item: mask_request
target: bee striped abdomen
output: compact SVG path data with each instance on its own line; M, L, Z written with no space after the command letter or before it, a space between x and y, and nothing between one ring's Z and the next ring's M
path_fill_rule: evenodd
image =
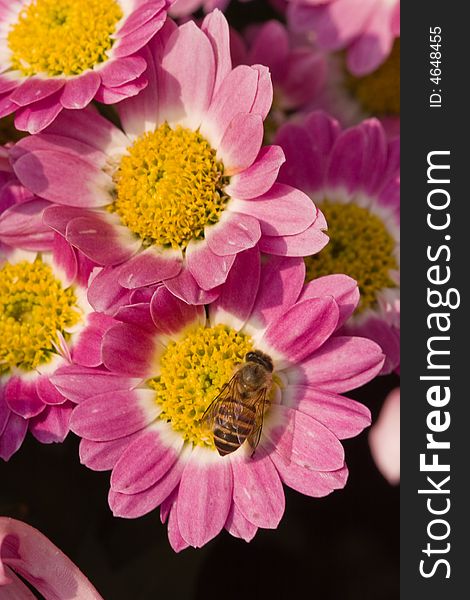
M220 455L223 456L237 450L250 434L253 429L255 421L256 413L255 409L249 405L244 405L238 415L234 418L233 406L232 402L227 402L225 406L221 406L218 414L215 420L213 432L215 445ZM235 403L240 409L240 403Z

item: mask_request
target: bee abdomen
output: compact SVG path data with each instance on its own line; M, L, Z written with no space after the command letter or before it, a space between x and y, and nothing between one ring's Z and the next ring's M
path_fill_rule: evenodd
M250 407L244 407L245 413L241 412L236 421L230 422L224 420L224 410L220 411L219 417L215 425L213 432L215 446L221 456L231 453L238 449L246 439L252 431L256 412Z

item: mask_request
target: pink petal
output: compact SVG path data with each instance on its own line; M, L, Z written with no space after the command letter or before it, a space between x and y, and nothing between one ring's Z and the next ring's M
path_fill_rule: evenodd
M126 57L131 55L141 49L161 30L165 22L166 14L165 10L160 12L143 24L136 30L127 34L119 39L113 48L113 57L116 58Z
M232 500L232 472L229 460L216 460L208 463L201 459L202 450L197 446L193 451L191 457L182 474L178 496L178 523L181 534L188 544L194 547L201 547L217 535L223 528L227 519Z
M153 510L167 498L173 491L180 481L186 462L184 450L181 456L166 473L166 474L150 487L143 491L135 494L124 494L111 489L108 498L109 504L114 516L118 516L126 518L134 518L139 517Z
M117 87L136 79L145 71L147 65L145 59L140 56L129 56L115 60L111 60L106 62L99 72L99 75L104 86L109 87Z
M39 397L44 404L51 405L55 405L62 404L67 400L57 389L52 383L48 375L42 375L37 378L36 383L36 391Z
M345 464L341 469L333 471L313 471L307 468L300 466L293 462L288 462L275 451L271 457L280 475L283 482L288 486L298 491L303 494L313 497L323 497L328 495L334 490L343 488L346 483L348 475L348 470Z
M153 485L167 473L178 459L183 446L183 437L175 436L175 441L166 439L162 429L147 429L125 449L114 467L111 478L111 487L114 491L126 494L135 494L146 490Z
M70 419L72 413L73 407L72 403L68 402L61 405L53 406L47 406L37 417L31 418L29 428L34 437L41 443L46 443L63 442L69 431Z
M101 346L104 334L111 327L115 324L115 320L107 315L96 313L92 313L87 316L86 322L86 326L74 340L72 352L73 361L79 365L87 367L95 367L100 365L102 361L101 352Z
M371 380L379 373L383 365L384 357L378 345L368 339L357 337L344 337L338 336L330 339L312 356L302 363L302 369L306 381L309 385L325 391L332 391L338 393L344 392L359 387Z
M249 200L238 200L234 206L235 210L255 217L259 220L263 235L271 236L286 235L292 235L304 232L316 220L316 209L309 197L299 190L283 184L275 183L269 191L257 198Z
M151 313L155 328L158 333L172 337L176 336L189 326L205 325L205 311L203 306L190 305L177 298L164 287L160 287L155 292L152 298L150 307Z
M228 23L226 19L220 11L213 11L205 17L200 28L206 35L211 43L215 57L216 67L216 74L214 86L216 92L222 82L231 70L232 64L230 53L230 37Z
M252 68L257 70L259 75L258 80L257 92L252 106L250 112L252 114L260 115L263 120L266 118L272 106L273 98L273 88L271 80L271 76L268 68L262 65L253 65Z
M387 397L383 405L378 419L372 428L369 435L369 442L372 455L379 469L390 484L394 485L399 483L400 479L400 389L396 388Z
M140 381L140 379L132 379L125 375L118 375L104 370L93 368L88 368L75 365L70 365L58 369L50 379L51 382L63 396L77 404L95 395L101 395L108 392L133 389Z
M165 7L165 0L144 0L139 4L135 5L133 12L126 18L123 24L118 30L118 34L120 37L129 35L137 30L144 25Z
M56 547L53 543L37 530L24 523L5 517L0 517L0 532L1 562L12 569L22 578L30 583L33 588L45 598L55 599L82 600L102 600L102 598L88 580L71 560ZM10 597L8 584L2 595L5 599ZM35 595L25 596L22 591L20 596L15 597L29 599ZM2 581L0 585L6 582Z
M88 293L88 300L95 310L113 315L119 307L129 304L130 291L122 287L119 283L118 278L119 268L113 268L105 267L94 277L90 283Z
M160 409L155 401L155 391L148 389L137 389L126 391L115 391L92 397L78 405L73 412L70 424L70 429L80 436L95 441L108 441L127 436L143 428L154 420L158 414Z
M117 87L108 88L103 85L100 86L95 96L96 101L106 104L114 104L128 98L136 95L146 88L148 82L145 74L136 79Z
M100 85L101 81L99 75L93 71L89 71L77 77L68 79L62 92L60 99L62 106L66 109L83 109L92 101Z
M320 391L305 385L289 385L285 393L293 399L288 403L298 410L307 414L327 427L339 439L346 439L358 435L364 428L369 426L371 421L370 412L367 407L346 397L329 392Z
M383 318L380 318L372 314L371 316L358 325L350 324L345 326L345 332L349 335L358 335L372 340L380 346L385 356L385 360L380 374L390 374L400 363L400 331L386 322Z
M320 251L328 243L329 238L315 222L304 231L298 234L281 236L262 236L259 245L260 250L268 254L274 254L280 256L291 256L293 257L313 255Z
M174 31L167 44L167 50L162 61L162 67L165 74L163 84L166 119L170 121L179 120L186 117L188 125L192 128L197 128L209 106L214 88L215 76L215 59L211 44L206 35L192 22L188 22ZM200 69L194 69L195 64L204 66Z
M20 107L24 107L44 99L61 90L65 83L65 79L55 78L42 79L38 77L32 77L27 79L10 94L10 100Z
M324 344L336 329L339 316L339 309L334 299L330 297L306 300L298 303L292 307L283 315L269 325L264 335L264 340L284 357L285 365L298 363L309 356Z
M222 215L219 221L216 225L210 226L205 228L205 238L211 251L218 256L222 256L232 255L246 250L255 246L261 237L261 232L260 225L257 218L250 216L227 210Z
M284 512L285 504L284 491L275 466L263 448L259 447L254 458L239 457L231 459L233 475L233 501L246 519L258 527L274 529L278 526Z
M104 471L112 469L126 448L136 439L141 435L142 431L138 431L126 436L114 440L101 442L97 442L86 439L81 439L79 449L80 463L95 471Z
M260 257L258 249L254 248L238 254L233 266L217 300L209 306L210 324L228 323L237 330L240 330L249 318L253 308L260 284Z
M31 134L35 134L40 132L53 122L63 109L60 103L60 91L45 98L16 111L15 122L15 127L20 130L27 131Z
M133 325L145 330L151 334L155 334L155 328L151 317L149 301L147 300L144 302L127 305L118 309L115 315L116 320Z
M231 175L241 172L251 166L255 160L260 150L264 134L262 118L258 115L254 114L239 114L234 117L225 131L218 149L218 155L223 161L226 174Z
M151 377L154 366L155 353L157 348L155 338L142 329L125 323L119 323L108 329L104 335L102 345L102 360L105 366L111 371L121 375L125 374L132 376Z
M153 247L149 247L132 258L119 270L119 283L124 287L132 289L139 287L146 286L177 276L181 269L183 258L181 251L161 249Z
M226 189L226 193L231 197L242 200L247 200L258 197L270 190L276 180L280 167L285 161L284 154L280 146L268 146L262 147L255 161L250 167L243 171L232 177L229 185Z
M215 288L211 290L203 290L199 285L191 273L188 268L184 267L178 276L174 278L166 280L163 283L168 290L174 295L185 302L198 305L203 304L209 304L219 296L219 288Z
M273 405L270 409L270 413L277 419L279 424L266 430L267 435L271 443L271 447L286 460L315 471L333 471L341 468L344 463L344 450L336 436L323 425L306 414L296 410L280 405Z
M170 544L173 550L177 553L184 549L188 547L189 545L183 538L180 532L178 523L177 508L177 504L176 500L173 504L169 517L168 528L168 536Z
M224 283L232 266L236 255L218 256L213 253L206 241L199 241L191 240L186 249L186 261L187 267L199 286L204 290L210 290Z
M346 275L338 274L333 274L313 280L306 284L300 296L299 300L304 300L310 298L316 298L328 296L332 296L338 304L339 310L339 315L338 328L344 323L354 311L359 301L360 295L356 281Z
M29 380L18 376L13 376L8 381L5 387L5 399L11 410L20 416L28 419L39 414L44 408L44 403L40 398L36 390L36 377Z
M289 53L289 39L286 28L279 22L274 20L270 20L260 27L250 51L250 62L253 63L267 65L271 70L286 61Z
M44 210L48 207L50 203L44 200L35 197L35 199L11 206L0 215L0 240L9 245L26 249L35 250L50 250L54 240L54 234L50 229L43 224L43 218Z
M7 462L11 457L20 447L26 435L28 427L28 421L22 417L15 414L16 413L11 412L2 433L0 436L0 457Z
M225 527L228 532L233 536L249 542L253 539L257 532L258 528L252 522L245 518L235 503L232 503Z
M305 265L303 259L279 257L272 256L263 265L257 295L249 321L257 328L264 329L267 325L283 315L290 308L294 305L298 298L303 286L305 278Z
M110 214L104 212L91 216L78 217L68 223L66 231L66 238L69 243L76 247L88 257L99 264L107 266L120 263L132 257L141 247L141 241L137 238L124 226L120 225L119 219ZM107 244L102 244L105 239Z
M15 173L22 183L34 193L52 202L68 205L88 208L109 204L112 200L110 194L113 184L111 177L85 160L66 152L42 150L24 154L14 162Z

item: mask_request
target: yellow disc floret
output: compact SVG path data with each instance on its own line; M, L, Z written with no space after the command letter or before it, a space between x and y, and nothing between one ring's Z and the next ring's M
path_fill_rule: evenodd
M326 201L317 204L324 213L328 224L329 243L319 254L306 258L306 281L322 276L337 273L345 273L357 281L361 296L358 312L375 305L377 292L385 288L391 288L397 286L390 277L390 271L398 268L394 254L395 242L382 220L367 209L354 204L345 204Z
M11 55L12 69L18 69L26 76L44 73L50 76L70 76L77 75L107 60L107 53L113 45L112 35L115 31L118 21L124 16L119 3L115 0L33 0L20 13L17 22L11 27L7 40Z
M216 153L200 133L180 126L173 129L165 122L156 131L143 134L128 150L128 155L124 156L115 175L117 199L109 209L118 214L123 224L142 239L145 246L153 244L170 248L185 248L191 239L203 239L205 226L217 223L228 201L223 189L228 182L221 162L216 160Z
M371 73L363 77L355 77L349 74L346 75L346 82L347 86L353 95L359 102L365 111L372 114L382 116L391 116L400 114L400 39L398 38L395 42L391 53L387 60L377 69Z
M182 340L170 342L161 359L161 375L147 382L156 392L156 401L161 407L160 419L170 423L173 429L181 434L187 442L207 447L214 448L212 436L201 423L202 414L233 375L236 367L243 362L246 354L253 349L252 338L221 324L208 328L200 327L190 332Z
M16 368L29 372L42 364L49 362L55 350L55 345L59 344L58 331L67 337L67 330L79 322L81 314L76 305L76 298L72 288L64 289L61 283L54 275L50 266L44 263L38 258L33 262L23 261L16 264L5 264L0 270L0 376Z

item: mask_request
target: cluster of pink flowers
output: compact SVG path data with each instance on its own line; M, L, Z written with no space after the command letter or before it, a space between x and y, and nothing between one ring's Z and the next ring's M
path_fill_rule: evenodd
M228 1L172 0L17 0L0 2L0 233L0 457L6 461L19 450L28 431L41 443L62 442L70 431L80 437L80 461L92 470L111 470L109 504L114 515L133 519L159 507L173 549L202 546L224 530L249 542L260 528L277 528L285 508L283 484L311 497L321 497L345 486L348 474L341 440L358 435L371 422L369 408L343 395L382 374L399 371L399 138L384 125L398 114L374 111L368 96L391 94L389 56L399 34L399 2L386 0L293 0L278 6L282 18L236 32L221 13ZM269 357L270 377L251 433L234 443L229 420L222 424L234 448L225 457L219 453L205 416L252 354ZM400 479L389 453L379 450L382 437L394 445L398 435L383 423L371 432L374 455L392 483ZM0 585L11 583L17 558L7 553ZM202 5L206 15L201 22L190 18ZM85 581L82 598L97 597ZM17 573L28 579L19 559Z

